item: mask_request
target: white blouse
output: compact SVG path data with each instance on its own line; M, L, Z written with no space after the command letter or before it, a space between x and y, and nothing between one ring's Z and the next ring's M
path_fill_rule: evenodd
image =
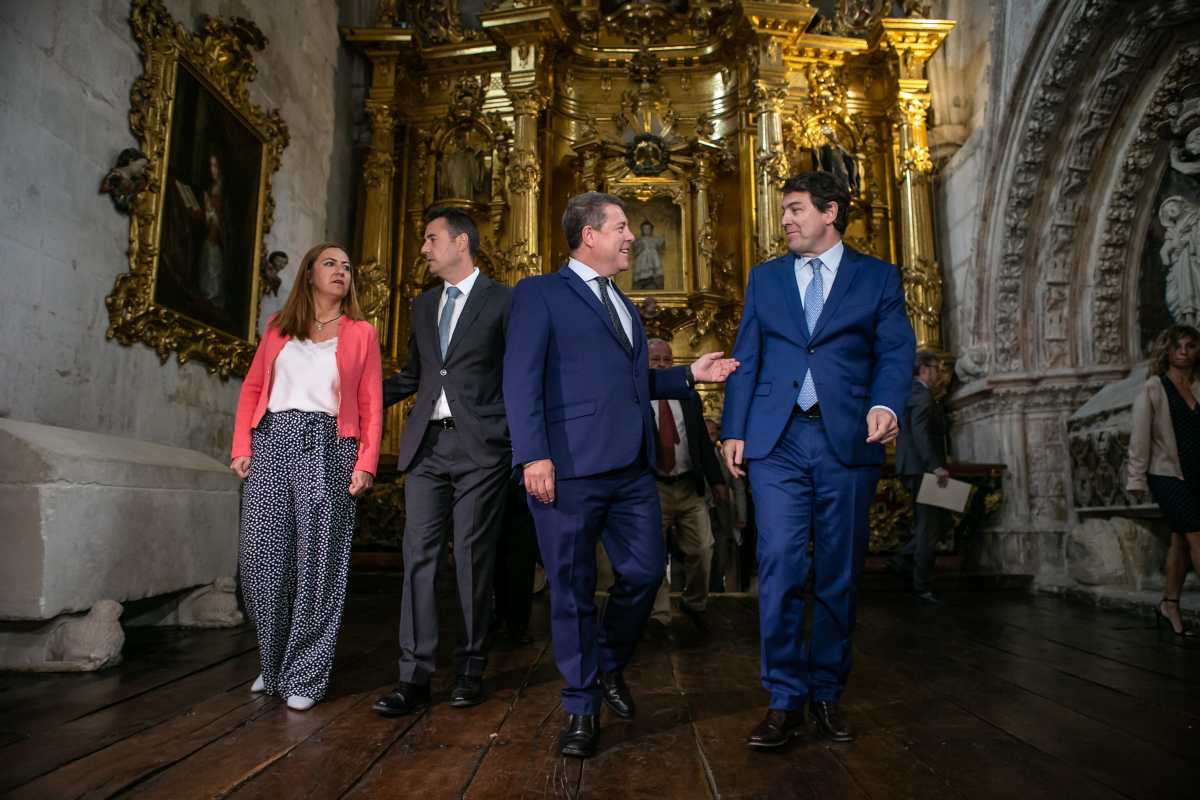
M336 361L337 337L319 343L290 339L277 356L274 367L274 374L267 410L274 412L293 410L311 412L321 412L335 417L338 411L339 379Z

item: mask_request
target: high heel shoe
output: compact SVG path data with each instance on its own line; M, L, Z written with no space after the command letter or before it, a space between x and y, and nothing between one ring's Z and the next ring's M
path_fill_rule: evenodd
M1181 622L1180 628L1176 629L1173 621L1167 615L1163 609L1164 604L1172 604L1179 605L1179 599L1166 597L1164 596L1158 605L1156 611L1156 630L1161 631L1164 622L1175 637L1184 638L1193 636L1192 632L1183 627Z

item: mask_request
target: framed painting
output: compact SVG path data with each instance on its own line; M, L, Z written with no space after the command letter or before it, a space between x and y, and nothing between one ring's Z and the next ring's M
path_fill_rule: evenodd
M275 112L267 113L249 101L245 84L256 74L251 51L264 49L267 41L252 21L238 18L228 21L206 16L201 33L192 35L172 20L159 0L132 0L131 25L141 48L145 71L133 86L130 124L150 162L148 190L137 196L130 221L130 271L120 276L106 303L111 317L107 335L128 346L140 341L153 347L164 362L174 351L181 363L195 358L223 377L244 374L250 363L256 338L263 239L274 215L270 184L288 140L287 128Z
M692 256L690 240L685 233L690 227L690 196L682 182L669 181L655 182L632 181L611 183L608 190L625 201L629 225L636 238L631 250L630 269L617 276L616 283L624 293L638 296L659 293L686 295L689 291Z

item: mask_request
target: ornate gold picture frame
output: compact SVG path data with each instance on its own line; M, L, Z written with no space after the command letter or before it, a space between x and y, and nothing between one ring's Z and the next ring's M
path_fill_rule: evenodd
M174 351L181 364L195 358L223 377L246 374L257 337L259 278L264 236L273 219L272 179L288 141L288 129L276 111L266 112L248 99L247 84L256 74L252 51L262 51L268 42L252 20L205 17L201 32L192 35L172 19L160 0L132 0L130 24L141 51L144 70L131 89L130 127L149 160L147 189L136 198L130 221L129 272L119 275L106 303L111 320L106 335L128 346L140 341L154 348L164 363Z

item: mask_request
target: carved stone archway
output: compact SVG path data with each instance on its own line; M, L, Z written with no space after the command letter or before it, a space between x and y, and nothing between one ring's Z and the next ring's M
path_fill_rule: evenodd
M959 373L967 382L953 397L956 455L969 460L1005 462L1011 468L997 532L983 563L1009 571L1042 572L1048 562L1062 559L1061 536L1074 520L1066 419L1102 387L1126 376L1142 355L1136 337L1138 263L1167 144L1158 136L1169 106L1196 72L1200 49L1200 8L1167 0L1144 4L1107 0L1072 0L1049 7L1013 85L1022 89L1010 103L994 139L995 150L986 176L975 262L977 308L974 323L960 347L972 363Z

